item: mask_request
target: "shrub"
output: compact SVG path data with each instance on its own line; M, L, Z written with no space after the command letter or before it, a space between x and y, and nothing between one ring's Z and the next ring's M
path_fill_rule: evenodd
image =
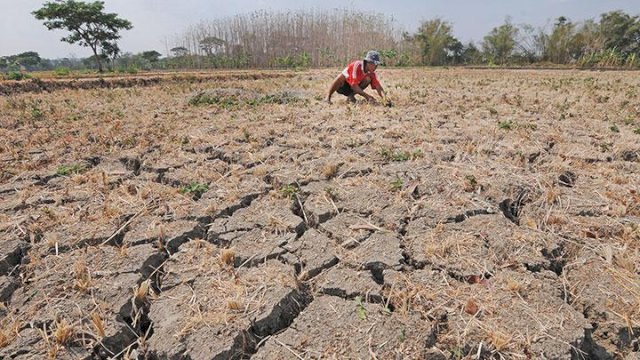
M17 71L13 71L6 73L3 77L4 79L9 80L21 81L22 80L31 78L31 75Z
M57 76L66 76L70 74L70 69L66 67L59 67L54 70L54 75Z

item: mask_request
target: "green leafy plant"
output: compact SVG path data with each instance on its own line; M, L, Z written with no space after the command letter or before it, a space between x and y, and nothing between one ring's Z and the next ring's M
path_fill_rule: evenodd
M70 69L66 67L59 67L54 70L54 75L57 76L66 76L70 74Z
M383 148L380 152L380 153L384 160L389 161L398 161L396 162L406 161L411 159L413 154L412 154L407 151L400 150L396 150L389 148Z
M404 185L404 181L401 178L397 177L396 179L391 182L391 189L394 191L398 191L402 189Z
M82 172L86 170L86 167L82 164L74 164L72 165L62 165L57 168L56 173L58 175L62 176L66 176L72 174L77 174Z
M635 133L633 134L636 134L640 135L640 128L636 128L633 132Z
M338 193L335 188L331 187L328 187L324 189L326 194L328 197L330 199L334 201L338 199Z
M619 133L620 131L618 127L616 126L618 125L613 124L615 125L610 126L610 130L615 133Z
M295 186L290 184L288 184L281 187L280 192L285 196L289 198L290 198L296 195L299 189Z
M180 193L185 194L190 194L192 195L194 199L198 199L209 189L208 184L196 182L190 182L189 184L180 188Z
M33 103L32 105L31 103L31 109L30 113L32 120L36 121L43 120L44 118L44 114L40 108L37 103Z
M246 103L249 105L254 106L264 104L287 104L299 102L300 98L292 93L285 91L285 92L274 94L268 94L252 100L248 100Z
M405 341L406 341L406 332L404 328L403 328L400 333L399 336L399 340L401 343Z
M505 121L501 121L498 123L498 127L501 129L506 130L511 130L514 126L513 122L511 120L507 120Z
M467 175L466 174L465 179L472 187L476 187L478 184L478 183L474 175Z
M31 77L31 75L17 71L13 71L6 73L3 77L7 80L12 80L19 81L32 78Z
M356 307L356 313L359 319L362 320L366 320L366 309L363 304L362 299L359 295L355 297Z
M238 101L232 98L228 97L224 97L210 96L204 93L200 93L192 97L189 101L189 105L195 106L216 105L220 106L223 108L231 108L239 105Z

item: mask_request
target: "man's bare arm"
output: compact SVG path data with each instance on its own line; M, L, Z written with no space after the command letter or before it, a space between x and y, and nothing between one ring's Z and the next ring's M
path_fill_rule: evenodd
M371 101L375 101L375 99L370 95L363 91L358 84L356 84L351 86L352 90L357 94L363 96L366 100Z

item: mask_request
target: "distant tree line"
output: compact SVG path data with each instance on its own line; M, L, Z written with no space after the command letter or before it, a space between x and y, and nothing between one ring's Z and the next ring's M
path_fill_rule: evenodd
M453 35L453 24L440 18L425 21L413 32L402 31L393 19L381 14L336 9L287 12L259 11L233 17L202 22L167 40L166 56L153 49L136 54L121 52L116 41L120 36L115 30L107 35L102 31L97 38L67 36L63 41L75 41L84 46L89 42L94 55L85 59L43 59L34 51L8 56L0 57L0 71L17 71L54 70L62 74L68 70L90 69L130 72L157 69L256 68L295 68L344 66L348 61L361 56L369 49L380 50L386 64L392 66L450 66L457 65L508 66L569 65L577 67L615 67L640 68L640 18L618 10L601 14L598 20L573 21L561 15L552 24L539 29L525 24L514 24L508 17L502 25L494 28L477 43L471 42L464 44ZM65 16L53 22L53 18L60 17L57 7L64 2L48 3L34 15L49 21L44 24L49 28L59 28L67 25ZM103 17L101 21L127 29L133 25L113 14L104 14L101 1L90 4L90 10ZM65 4L72 9L86 10L82 2L67 0ZM92 16L91 21L96 22L96 17Z
M383 15L353 11L334 10L328 11L269 12L263 11L199 23L173 39L169 67L311 67L339 66L373 48L381 51L386 63L394 66L491 65L570 64L581 67L640 67L640 18L621 11L614 11L601 14L599 19L574 22L563 16L557 18L550 28L535 28L529 25L515 25L508 17L503 24L491 30L477 45L472 42L464 44L453 35L453 24L439 18L424 21L414 33L400 31L393 19Z

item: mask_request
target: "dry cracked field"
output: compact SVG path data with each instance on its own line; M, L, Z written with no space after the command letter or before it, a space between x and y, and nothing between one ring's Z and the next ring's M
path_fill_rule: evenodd
M337 94L332 106L321 101L335 71L240 73L211 77L194 76L88 82L81 86L39 80L25 85L1 84L0 109L0 358L5 359L537 359L640 359L640 77L635 72L617 72L389 69L378 71L393 103L388 105L348 104Z

